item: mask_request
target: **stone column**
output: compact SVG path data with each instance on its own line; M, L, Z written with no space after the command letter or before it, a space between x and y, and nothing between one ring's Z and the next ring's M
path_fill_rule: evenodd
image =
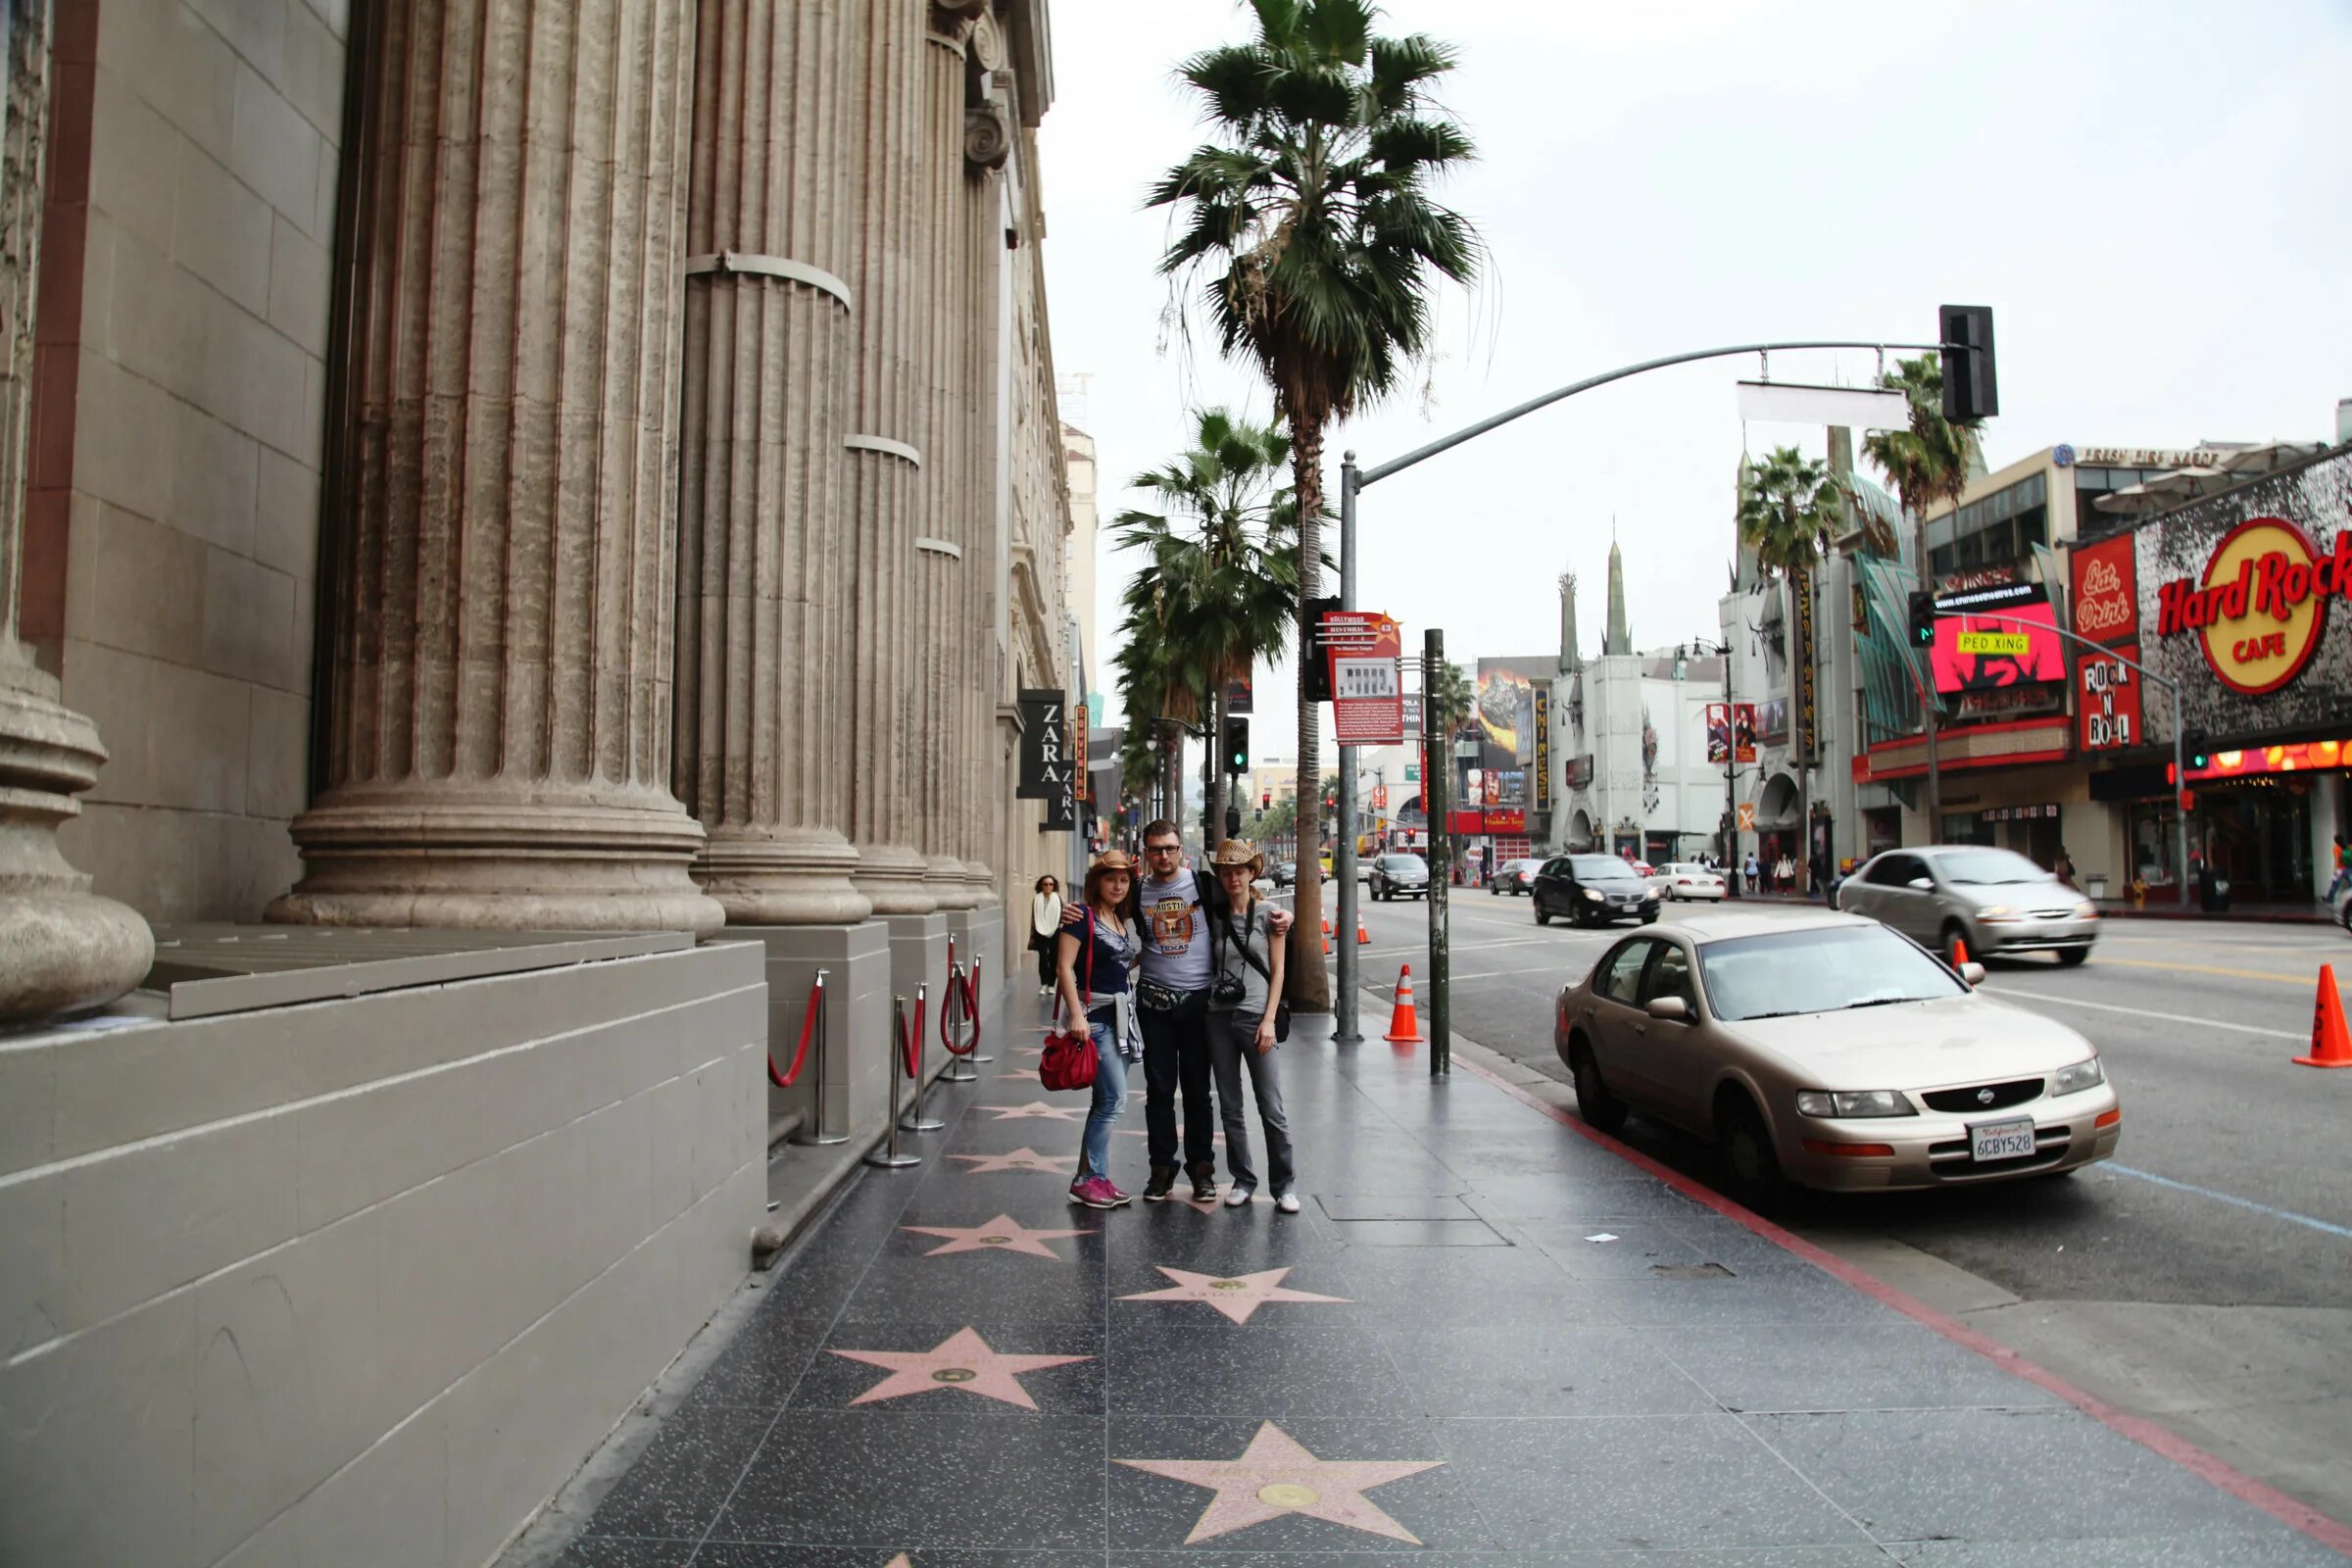
M852 290L857 301L858 345L846 447L853 528L852 654L858 684L846 719L852 731L851 835L859 857L853 880L880 914L924 914L938 906L918 842L919 801L915 775L917 680L914 542L921 529L925 432L920 422L930 376L929 243L922 192L927 0L867 0L853 126L862 160L853 173L854 221Z
M678 627L677 794L710 834L695 874L735 925L852 923L867 917L872 902L849 880L859 861L845 833L852 793L846 736L859 692L850 660L847 405L858 343L851 286L850 111L860 41L852 0L701 0L688 220Z
M966 490L963 671L955 686L963 707L959 721L962 757L958 851L977 906L1001 903L990 861L1001 841L1000 818L1005 805L1000 777L997 703L1003 684L997 631L998 596L1004 591L998 496L1001 481L1000 414L1005 395L1001 318L1006 253L1004 169L1011 155L1015 128L1005 37L994 13L981 12L967 40L966 99L961 148L966 178L960 222L964 295L960 310L968 354L968 463Z
M351 428L333 459L346 466L333 608L326 792L292 825L306 876L269 914L292 922L715 930L724 915L687 874L705 834L669 791L683 184L692 0L381 0L379 47L362 65L357 223L347 354Z
M0 103L0 1023L99 1006L139 983L152 963L153 941L145 922L125 906L88 893L91 879L66 861L54 838L59 825L78 812L73 796L93 786L107 754L91 721L60 704L60 682L39 668L20 637L25 483L52 41L50 6L17 3L6 33L5 101Z

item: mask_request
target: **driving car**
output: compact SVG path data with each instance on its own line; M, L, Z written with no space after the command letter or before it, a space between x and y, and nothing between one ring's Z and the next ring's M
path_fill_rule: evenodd
M1293 859L1284 859L1273 865L1270 870L1271 879L1277 887L1286 888L1296 886L1297 861Z
M2011 851L1984 846L1945 845L1885 851L1839 885L1836 900L1839 910L1875 918L1948 957L1962 941L1973 957L2049 951L2068 966L2084 962L2097 940L2100 923L2095 906L2026 857Z
M1773 1207L1790 1185L1843 1192L1917 1189L2071 1172L2116 1152L2122 1112L2094 1047L2070 1027L1975 991L1984 970L1972 961L1954 969L1895 931L1861 916L1824 911L1797 918L1731 913L1710 916L1704 927L1673 922L1620 940L1585 977L1556 995L1554 1050L1570 1072L1584 1120L1614 1133L1633 1109L1715 1142L1729 1187L1751 1206Z
M1372 858L1370 884L1372 896L1376 901L1393 901L1399 896L1425 898L1429 891L1430 872L1426 860L1420 855L1400 852L1387 852Z
M1505 861L1496 866L1490 881L1490 894L1496 896L1507 894L1516 895L1528 893L1543 862L1533 858L1522 858Z
M1658 892L1636 873L1632 864L1616 857L1597 854L1558 856L1544 862L1537 873L1530 890L1536 923L1545 925L1557 914L1578 926L1593 923L1607 924L1622 919L1656 921L1660 903Z
M1652 880L1661 890L1662 896L1669 901L1722 901L1727 894L1722 876L1703 865L1693 862L1672 862L1663 866Z

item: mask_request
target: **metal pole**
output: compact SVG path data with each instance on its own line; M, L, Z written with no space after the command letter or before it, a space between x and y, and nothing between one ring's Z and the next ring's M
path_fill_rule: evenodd
M1724 662L1724 681L1726 715L1726 790L1725 844L1726 881L1734 890L1739 887L1738 852L1739 836L1736 803L1737 754L1737 710L1734 694L1731 645L1727 641L1717 647Z
M2182 795L2188 788L2184 763L2183 718L2180 688L2174 684L2172 691L2174 717L2174 767L2175 805L2179 853L2178 873L2180 906L2184 911L2189 908L2191 901L2188 874L2188 813L2182 805Z
M816 1076L810 1124L795 1135L793 1142L807 1146L824 1146L837 1145L848 1141L848 1132L827 1133L824 1129L825 1093L830 1076L829 1001L828 970L819 967L814 977L817 1014L814 1068Z
M919 1025L927 1000L927 983L918 984L916 1002L916 1017L918 1024L914 1039L915 1057L914 1064L914 1102L902 1124L909 1132L930 1132L944 1130L945 1122L925 1115L927 1044Z
M1430 1071L1433 1077L1449 1073L1449 954L1447 932L1448 897L1451 860L1448 805L1451 761L1450 743L1440 720L1434 695L1440 688L1446 666L1443 629L1426 629L1423 679L1423 733L1428 760L1423 782L1431 853L1427 902L1429 926Z
M1335 1044L1353 1045L1361 1043L1356 991L1359 982L1356 947L1358 884L1356 872L1356 746L1342 740L1337 747L1340 786L1334 865L1338 883L1335 940L1337 952L1334 1003ZM1341 609L1356 610L1357 580L1356 499L1359 477L1354 451L1345 452L1341 472Z
M897 995L893 1003L893 1028L888 1050L892 1058L887 1076L890 1083L890 1098L887 1141L886 1146L869 1151L864 1157L864 1163L881 1168L902 1168L920 1164L920 1155L901 1152L899 1148L900 1114L900 1081L905 1069L902 1046L906 1028L906 998Z

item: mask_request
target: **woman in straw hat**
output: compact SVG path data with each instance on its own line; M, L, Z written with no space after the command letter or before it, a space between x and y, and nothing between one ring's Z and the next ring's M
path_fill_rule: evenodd
M1241 1089L1242 1070L1247 1067L1267 1149L1266 1180L1278 1211L1289 1215L1300 1211L1295 1191L1292 1151L1277 1065L1278 1005L1283 993L1286 945L1272 934L1268 908L1257 901L1253 885L1263 870L1264 857L1247 840L1227 839L1210 861L1230 906L1219 912L1209 1012L1209 1038L1216 1098L1221 1112L1231 1185L1224 1200L1229 1206L1247 1205L1253 1198L1259 1181L1252 1165Z
M1127 1068L1142 1057L1142 1035L1132 1004L1131 974L1143 948L1133 906L1134 861L1113 849L1094 859L1083 882L1083 917L1075 926L1065 926L1055 940L1060 1008L1071 1032L1083 1027L1095 1043L1097 1057L1092 1103L1083 1129L1078 1172L1069 1190L1071 1201L1095 1208L1115 1208L1132 1200L1108 1179L1109 1138L1125 1103Z

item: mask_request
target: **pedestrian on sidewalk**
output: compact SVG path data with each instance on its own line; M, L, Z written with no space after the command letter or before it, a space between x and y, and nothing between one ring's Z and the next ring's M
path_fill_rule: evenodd
M1128 1068L1144 1055L1130 979L1140 953L1141 937L1134 906L1134 862L1120 851L1106 851L1090 865L1083 887L1083 903L1068 906L1073 925L1062 930L1055 943L1061 1013L1072 1031L1083 1024L1098 1053L1092 1101L1082 1133L1078 1172L1069 1190L1071 1201L1093 1208L1114 1208L1132 1201L1108 1177L1109 1139L1125 1102ZM1082 1001L1079 974L1086 976Z
M2331 907L2339 890L2348 880L2352 880L2352 868L2347 867L2347 847L2344 834L2334 834L2332 847L2333 872L2324 902Z
M1295 1193L1292 1152L1276 1057L1278 1035L1277 1006L1283 991L1285 945L1274 936L1265 916L1271 911L1256 900L1252 884L1263 869L1263 857L1246 840L1228 839L1211 859L1228 906L1213 932L1218 939L1210 1004L1212 1063L1231 1181L1225 1200L1228 1206L1246 1206L1255 1195L1258 1179L1252 1164L1240 1079L1246 1066L1267 1148L1266 1179L1279 1213L1298 1213L1300 1205Z
M1762 891L1759 880L1760 868L1759 858L1756 853L1752 851L1746 857L1744 864L1744 877L1748 890L1752 893Z
M1034 887L1032 912L1032 932L1028 944L1038 956L1039 994L1046 997L1053 994L1054 982L1056 937L1061 923L1063 906L1057 880L1050 874L1040 877Z

